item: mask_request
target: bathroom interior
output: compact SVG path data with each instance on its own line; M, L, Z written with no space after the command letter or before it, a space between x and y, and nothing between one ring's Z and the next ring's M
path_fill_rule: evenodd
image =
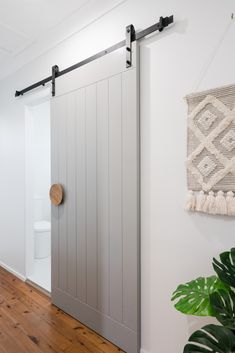
M28 153L26 174L30 180L28 191L28 197L26 200L29 212L26 212L26 220L28 231L28 236L26 240L26 265L27 281L39 287L50 294L51 288L51 227L50 202L49 195L51 167L50 158L50 104L49 100L44 100L27 107L26 128L30 137L26 146L26 153Z

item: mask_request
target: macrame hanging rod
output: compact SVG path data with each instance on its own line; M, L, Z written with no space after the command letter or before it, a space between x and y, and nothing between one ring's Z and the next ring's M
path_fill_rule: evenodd
M167 17L160 17L159 22L141 31L136 33L133 25L127 26L126 29L126 39L98 53L84 60L65 69L60 71L58 66L54 65L52 68L52 75L47 77L46 78L35 83L21 90L17 90L15 93L15 97L21 96L26 93L40 86L44 86L48 82L52 81L52 96L56 95L55 94L55 79L72 71L95 60L112 52L122 47L126 46L127 53L126 60L126 66L129 67L132 65L131 58L131 43L141 39L156 31L160 32L169 25L174 22L173 15Z

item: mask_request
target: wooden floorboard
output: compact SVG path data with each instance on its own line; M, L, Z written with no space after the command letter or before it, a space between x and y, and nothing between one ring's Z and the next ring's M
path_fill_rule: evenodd
M117 353L121 353L121 350L85 326L50 303L50 298L28 284L22 281L1 267L0 268L0 353Z

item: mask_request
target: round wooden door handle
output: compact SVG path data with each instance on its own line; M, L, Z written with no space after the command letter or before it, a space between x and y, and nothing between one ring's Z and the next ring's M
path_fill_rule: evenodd
M63 188L61 184L53 184L50 189L49 196L50 194L50 199L52 204L57 206L61 204L63 202L63 198L64 194Z

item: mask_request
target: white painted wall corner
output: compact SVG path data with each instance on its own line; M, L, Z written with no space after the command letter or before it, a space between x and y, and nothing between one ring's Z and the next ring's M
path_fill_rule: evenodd
M6 270L14 275L21 280L25 282L26 281L26 277L21 275L21 274L16 271L2 262L0 260L0 267L4 268Z

